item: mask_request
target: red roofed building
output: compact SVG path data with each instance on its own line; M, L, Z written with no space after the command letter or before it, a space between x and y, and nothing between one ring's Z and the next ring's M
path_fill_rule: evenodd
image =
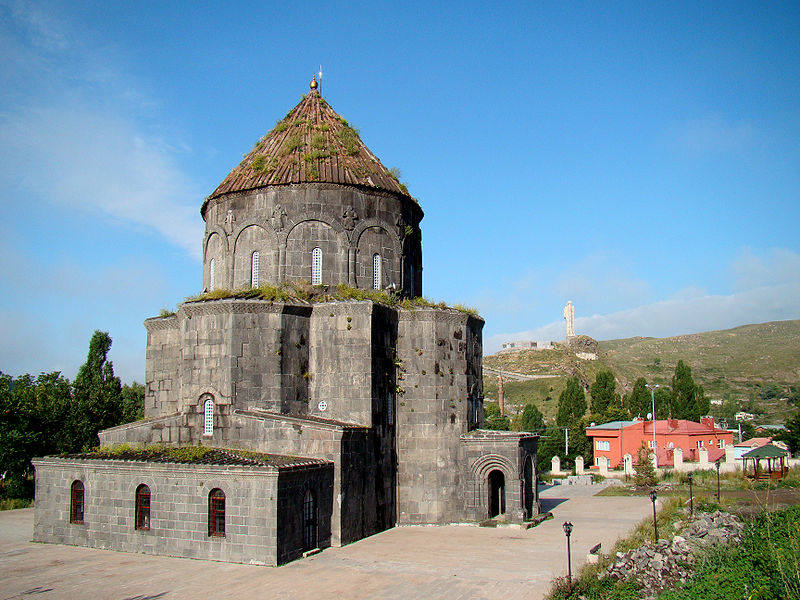
M654 452L654 424L657 462L658 466L672 466L674 462L673 456L675 448L682 448L685 461L698 461L700 448L708 450L708 459L711 463L725 456L725 446L733 444L733 432L716 427L712 417L702 417L700 423L678 419L671 419L651 421L640 420L632 421L616 421L587 428L585 433L592 441L594 460L594 465L598 466L598 458L603 456L609 459L609 468L621 467L624 455L629 454L635 458L641 446L645 445L650 452Z

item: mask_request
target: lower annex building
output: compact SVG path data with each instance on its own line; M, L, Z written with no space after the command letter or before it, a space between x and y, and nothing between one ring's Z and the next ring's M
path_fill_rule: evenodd
M270 565L282 564L315 549L346 544L399 524L438 524L481 521L494 516L521 523L540 512L536 481L536 434L482 431L482 319L468 312L428 305L415 300L422 295L421 207L318 93L314 80L310 92L255 147L204 202L200 211L205 221L203 284L205 293L182 304L174 315L147 319L145 419L100 432L101 453L37 458L34 540L137 552Z

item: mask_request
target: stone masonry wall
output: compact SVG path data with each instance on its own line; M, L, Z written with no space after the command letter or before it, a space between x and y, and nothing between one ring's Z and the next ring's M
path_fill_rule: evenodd
M458 438L476 425L476 407L480 406L482 391L480 379L482 320L454 310L425 309L399 311L397 354L399 361L397 412L397 455L398 521L402 523L445 523L464 519L464 506L461 496L463 451Z
M275 565L296 556L296 540L290 536L283 542L281 558L278 551L278 515L276 510L280 472L275 468L151 463L127 461L62 459L50 457L35 460L37 504L34 521L34 541L80 545L98 548L234 562ZM319 490L320 528L330 523L332 464L303 470L306 484ZM225 492L225 537L208 536L208 495L216 487ZM148 485L151 493L150 530L135 530L135 494L140 483ZM84 524L70 524L70 489L74 480L81 480L85 487ZM321 543L330 537L321 529ZM297 501L290 493L287 498ZM302 501L297 509L302 512Z
M334 184L307 183L277 186L229 194L212 199L205 205L203 216L206 222L203 287L210 290L210 261L215 260L215 287L232 289L250 284L252 251L259 251L259 284L311 279L311 252L316 246L322 250L322 282L328 284L346 283L355 287L372 288L373 254L381 254L382 270L381 287L392 285L422 296L421 234L418 227L424 213L413 200L387 192Z
M524 433L475 430L462 437L465 453L463 480L464 486L462 491L467 519L473 521L481 521L489 518L489 474L496 469L503 473L505 493L505 514L507 519L514 522L520 522L531 518L539 513L540 506L536 482L537 476L536 466L537 458L538 435Z

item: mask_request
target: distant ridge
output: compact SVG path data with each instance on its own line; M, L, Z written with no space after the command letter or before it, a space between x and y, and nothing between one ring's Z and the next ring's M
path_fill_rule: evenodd
M536 401L545 414L553 412L558 396L568 377L576 376L586 385L593 380L597 371L610 368L616 375L623 391L630 391L635 380L641 376L652 382L669 385L678 359L690 365L695 381L704 387L707 395L714 399L721 399L727 394L736 399L748 399L759 392L762 386L775 385L785 389L790 385L800 385L800 319L745 325L730 329L660 338L639 336L598 342L598 360L586 361L579 359L571 349L559 344L552 350L525 350L493 354L483 359L488 368L529 375L551 374L551 379L526 382L511 382L506 386L513 399L515 388L519 395ZM765 412L765 420L780 422L791 412L791 407L778 399L759 408ZM491 398L497 393L497 377L488 372L484 376L485 394ZM548 394L553 401L544 401Z

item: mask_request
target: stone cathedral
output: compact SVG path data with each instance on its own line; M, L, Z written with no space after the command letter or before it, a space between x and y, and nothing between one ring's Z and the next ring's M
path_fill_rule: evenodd
M312 79L310 92L250 151L201 205L204 220L202 296L182 304L174 315L147 319L145 419L100 432L101 452L37 459L34 540L129 551L259 564L278 565L326 547L347 544L396 525L480 522L492 517L518 523L530 519L540 511L536 485L536 434L482 431L482 319L466 312L412 302L422 294L421 210L404 186L361 141L356 131L326 103ZM383 291L385 296L413 301L266 299L230 292L286 284Z

